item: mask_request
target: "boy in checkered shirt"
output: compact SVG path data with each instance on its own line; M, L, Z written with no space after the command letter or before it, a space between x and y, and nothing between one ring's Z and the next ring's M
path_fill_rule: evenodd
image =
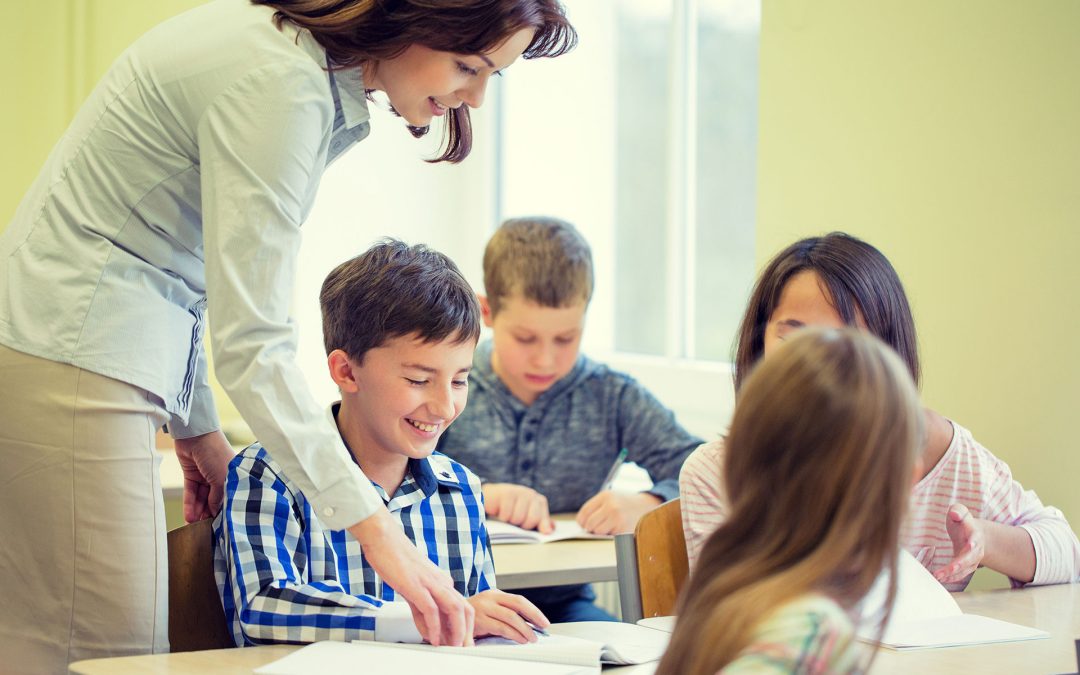
M465 407L469 374L481 317L474 292L450 259L425 247L387 240L337 267L325 280L320 297L329 370L342 396L328 411L350 453L409 536L427 557L449 574L475 611L474 636L497 635L521 642L537 640L531 624L546 628L548 620L525 598L496 590L479 480L468 469L434 450L440 435ZM254 443L230 463L224 506L216 521L215 571L228 624L238 645L361 639L421 642L409 608L369 565L359 544L347 531L325 528L309 502L273 458L273 448Z

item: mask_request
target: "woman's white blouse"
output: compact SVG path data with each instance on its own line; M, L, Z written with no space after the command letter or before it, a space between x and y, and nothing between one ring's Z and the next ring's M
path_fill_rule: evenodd
M202 339L208 322L217 378L260 440L301 487L330 528L346 528L371 514L382 502L356 466L295 363L297 330L289 315L302 222L308 217L325 165L368 135L369 119L359 70L328 72L325 52L306 31L275 27L271 9L242 0L216 0L155 27L124 52L84 103L0 238L0 343L18 351L73 365L144 388L158 397L173 417L169 428L181 439L219 428L209 385Z

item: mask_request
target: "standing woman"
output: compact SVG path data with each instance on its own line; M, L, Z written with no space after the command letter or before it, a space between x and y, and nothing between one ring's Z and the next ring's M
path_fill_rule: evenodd
M121 56L81 108L0 238L0 565L5 597L0 619L0 662L15 672L64 672L69 660L167 650L167 555L154 431L167 421L185 474L185 519L208 518L220 508L223 478L232 453L216 418L202 345L208 323L218 379L258 438L278 450L275 457L298 481L329 527L346 528L361 541L378 572L412 604L418 627L431 641L461 645L471 633L471 612L448 579L408 542L344 447L332 421L315 401L295 363L296 330L288 314L301 234L325 167L368 134L367 94L382 90L414 135L422 135L434 117L445 117L445 148L436 161L459 162L470 153L469 108L481 105L488 80L520 57L558 56L572 48L577 38L557 0L217 0L167 21L140 38Z

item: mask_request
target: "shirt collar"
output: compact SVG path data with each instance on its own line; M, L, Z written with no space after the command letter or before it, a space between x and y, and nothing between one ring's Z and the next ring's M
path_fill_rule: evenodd
M387 495L381 486L371 481L391 511L419 500L408 496L418 493L417 497L425 499L433 495L441 487L463 490L462 479L454 463L446 456L437 452L425 458L410 458L401 484L393 496ZM341 401L337 401L328 406L328 415L332 424L337 428L337 417ZM343 435L341 439L351 460L359 466L355 456Z
M370 118L361 67L354 67L329 71L330 60L325 50L307 29L299 29L288 22L284 22L283 31L288 27L296 37L297 43L317 64L326 69L329 82L334 89L335 98L339 103L344 116L347 130L368 122Z

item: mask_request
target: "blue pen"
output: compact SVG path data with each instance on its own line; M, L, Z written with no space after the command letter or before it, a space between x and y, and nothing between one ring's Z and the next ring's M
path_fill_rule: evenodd
M601 486L601 491L611 489L612 484L618 472L628 455L628 451L626 448L622 448L619 452L614 462L606 476Z

